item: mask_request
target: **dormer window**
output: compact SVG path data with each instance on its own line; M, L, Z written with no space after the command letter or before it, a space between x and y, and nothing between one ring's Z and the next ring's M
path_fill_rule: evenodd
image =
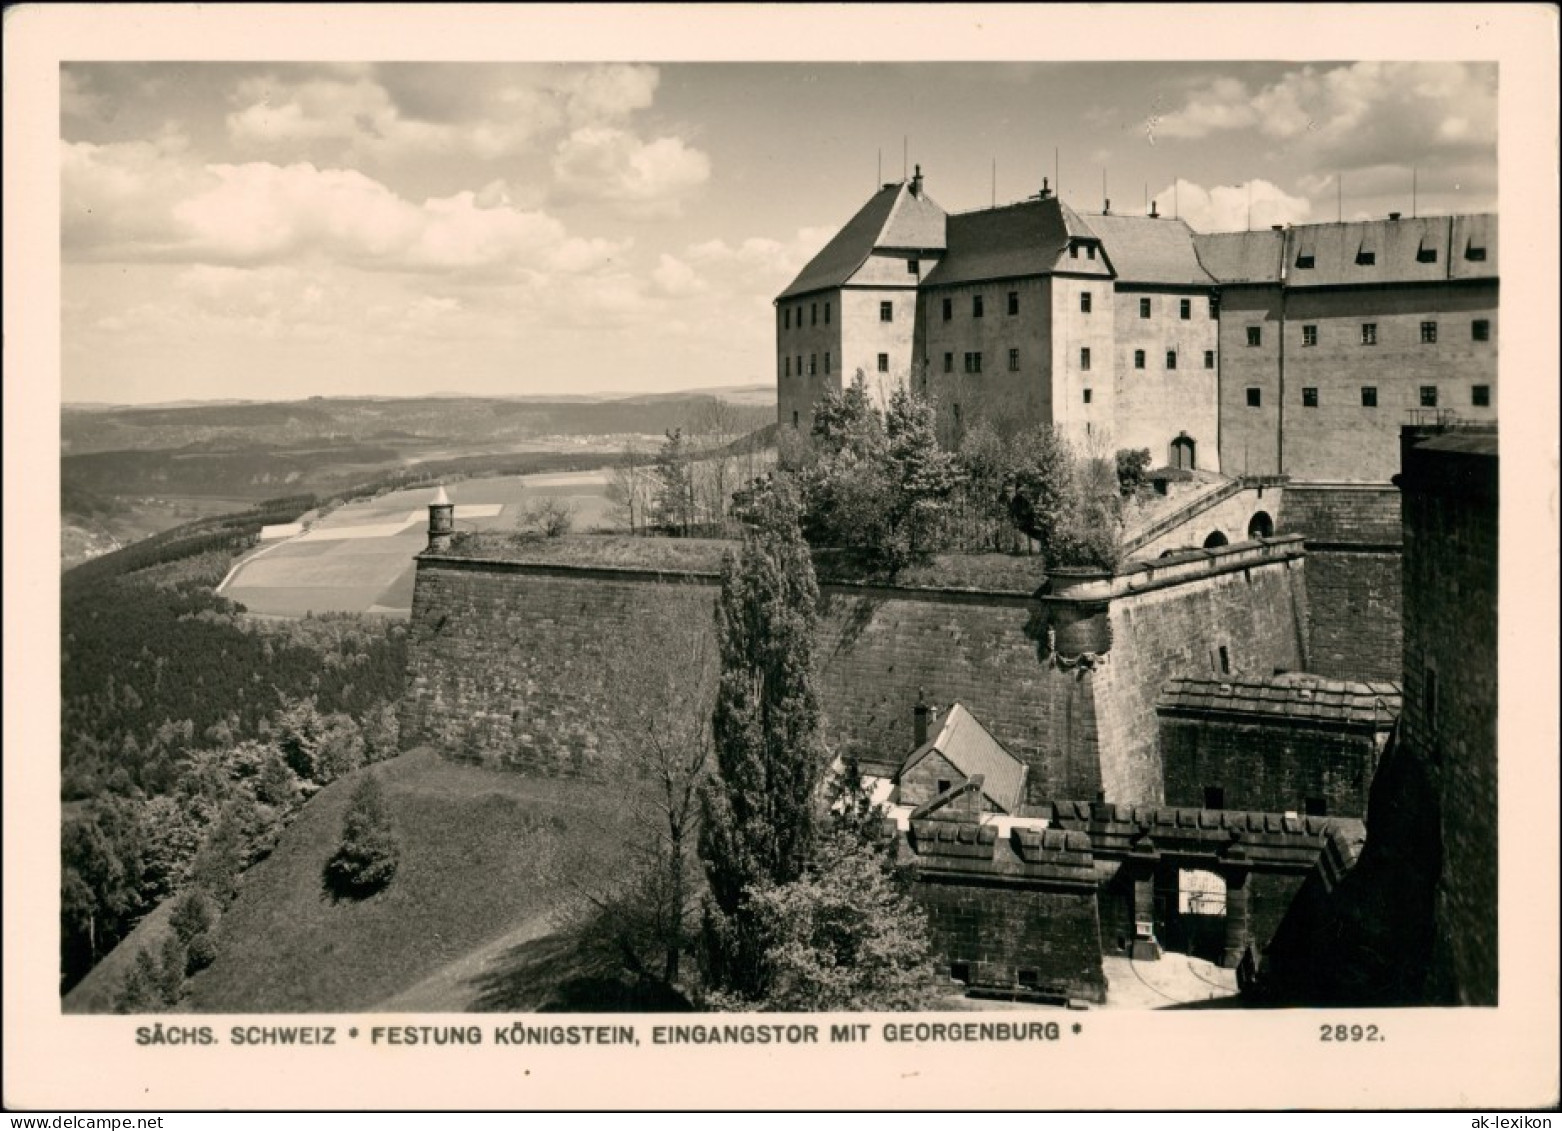
M1466 248L1465 257L1467 261L1476 262L1481 262L1486 260L1486 248L1483 246L1477 246L1473 243L1469 243Z
M1315 266L1315 257L1312 253L1298 254L1295 264L1296 268L1301 269L1313 269Z
M1416 258L1417 262L1425 264L1436 263L1438 259L1436 247L1423 243L1418 249Z
M1096 248L1094 244L1090 244L1086 246L1087 254L1087 258L1092 261L1096 259Z
M1071 242L1069 246L1069 253L1071 258L1077 259L1079 256L1079 244L1075 242Z
M1356 265L1361 266L1375 266L1375 251L1373 251L1363 248L1358 250L1355 260Z

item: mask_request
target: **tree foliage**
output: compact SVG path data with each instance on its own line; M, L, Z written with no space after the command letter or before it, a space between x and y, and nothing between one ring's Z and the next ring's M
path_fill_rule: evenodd
M712 728L717 774L701 790L700 850L710 890L704 933L708 973L718 985L750 997L761 988L763 939L747 900L755 885L788 883L802 873L814 836L816 795L823 767L818 696L814 684L813 653L817 622L817 587L807 546L798 527L798 503L789 481L778 477L754 497L747 513L753 525L746 535L741 555L724 559L716 616L720 671Z
M376 774L369 772L355 788L344 815L341 838L336 852L325 866L325 885L339 897L363 898L382 889L391 882L399 865L400 847L392 825L382 783Z

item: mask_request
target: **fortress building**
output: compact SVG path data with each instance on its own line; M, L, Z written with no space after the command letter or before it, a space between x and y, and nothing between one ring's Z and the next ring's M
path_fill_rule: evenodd
M934 400L945 436L955 440L976 420L1055 426L1086 452L1148 447L1156 464L1243 476L1282 476L1316 482L1387 482L1396 469L1399 427L1432 419L1496 419L1496 217L1485 215L1353 222L1204 235L1152 209L1148 216L1077 212L1046 188L1018 204L949 215L926 194L920 169L912 179L883 186L776 299L779 422L807 431L817 399L861 373L878 400L903 383Z

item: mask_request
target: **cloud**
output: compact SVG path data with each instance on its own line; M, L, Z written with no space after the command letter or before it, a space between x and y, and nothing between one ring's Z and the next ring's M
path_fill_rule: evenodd
M1332 67L1304 66L1254 91L1237 79L1221 76L1190 92L1183 106L1150 122L1153 137L1199 140L1225 131L1250 130L1304 152L1309 157L1343 166L1430 161L1440 157L1484 153L1495 159L1497 97L1495 65L1421 62L1365 62Z
M687 263L676 257L664 253L659 256L658 266L652 272L653 281L661 292L672 297L686 297L701 293L708 289L707 285Z
M1208 188L1180 179L1153 196L1164 215L1175 209L1177 215L1198 232L1211 232L1266 228L1274 224L1296 224L1309 222L1313 205L1308 199L1289 195L1272 183L1264 180L1254 180L1240 185L1220 185Z
M709 157L675 137L663 137L646 143L628 131L612 127L591 126L577 129L557 146L552 165L556 180L566 196L604 201L618 206L626 214L643 218L679 215L683 198L706 183L711 172Z
M567 113L573 123L582 124L621 120L635 111L651 107L660 78L657 68L641 65L603 65L570 74L561 85L567 101Z
M65 144L63 167L64 230L67 258L253 264L326 259L366 268L439 273L537 271L587 273L601 269L626 252L630 242L573 237L560 221L546 213L512 206L502 183L413 203L369 176L353 170L318 168L305 161L282 166L265 162L201 165L190 160L175 137L163 143Z

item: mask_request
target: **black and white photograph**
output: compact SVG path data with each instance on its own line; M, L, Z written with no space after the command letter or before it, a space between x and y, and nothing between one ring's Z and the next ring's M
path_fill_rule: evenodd
M355 1080L345 1064L512 1065L533 1057L536 1083L483 1080L480 1107L708 1104L671 1083L731 1071L841 1075L800 1096L775 1081L717 1106L1200 1108L1546 1106L1557 1102L1556 111L1514 99L1556 72L1524 39L1554 37L1555 11L1500 6L1464 34L1453 6L1398 44L1393 11L1365 6L1318 18L1366 31L1279 51L1257 6L1189 9L1229 43L1140 8L822 9L718 7L706 48L677 48L694 9L454 13L448 42L425 7L397 35L341 8L317 39L289 47L281 12L188 9L119 48L75 51L70 15L33 68L53 101L31 107L33 177L53 192L27 214L45 271L6 244L6 946L7 1060L33 1025L56 1060L82 1040L130 1074L174 1074L159 1107L273 1107L245 1079L261 1065L308 1064L325 1106L405 1106L418 1080ZM54 1065L7 1078L7 1107L134 1106ZM1228 1051L1109 1095L1128 1041L1137 1059L1197 1040ZM1336 1065L1337 1079L1225 1080L1244 1045L1271 1064ZM972 1088L972 1066L1008 1062L1055 1083ZM613 1098L580 1086L608 1068L659 1078ZM220 1055L231 1093L176 1068ZM789 20L857 31L815 46ZM427 1104L468 1106L449 1082ZM26 905L9 880L27 858Z

